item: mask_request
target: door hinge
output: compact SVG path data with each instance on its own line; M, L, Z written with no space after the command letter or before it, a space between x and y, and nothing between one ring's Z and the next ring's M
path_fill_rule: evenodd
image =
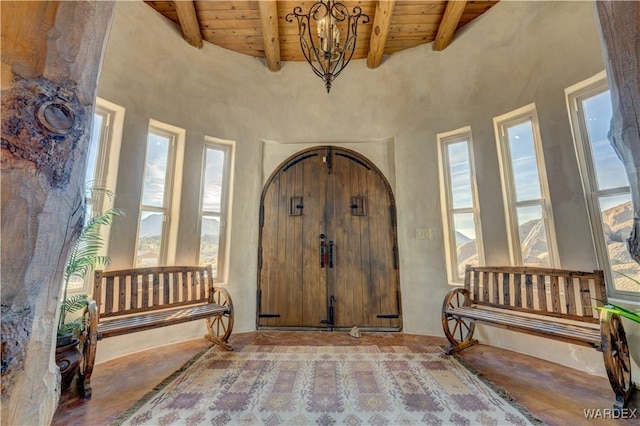
M347 154L340 153L336 153L337 156L343 157L348 159L364 167L368 170L371 170L371 167L361 160L357 158Z
M400 295L399 290L396 290L396 294L397 312L399 313L389 314L377 314L376 316L377 318L386 319L395 319L400 317Z
M317 153L312 153L314 154L305 155L296 159L292 161L283 168L282 171L285 172L290 168L295 165L307 159L314 157L318 155Z

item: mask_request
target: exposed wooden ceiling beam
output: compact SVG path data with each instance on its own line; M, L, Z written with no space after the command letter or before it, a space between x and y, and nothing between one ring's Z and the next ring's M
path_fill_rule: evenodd
M439 26L437 34L433 44L433 50L440 51L445 49L451 42L463 13L467 2L459 0L449 0L447 3L446 9L442 20Z
M199 48L203 48L202 34L201 36L200 28L193 1L174 1L175 8L180 24L184 39L193 46Z
M395 5L395 0L380 0L377 2L370 42L369 52L367 58L367 64L368 68L373 69L377 68L381 62L386 42L388 36L391 19Z
M275 0L263 0L258 2L264 45L265 56L269 70L274 72L279 71L281 67L280 42L279 38L277 5Z

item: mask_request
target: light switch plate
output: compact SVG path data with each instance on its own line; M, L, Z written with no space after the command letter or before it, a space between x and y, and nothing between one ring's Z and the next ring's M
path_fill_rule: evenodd
M431 233L429 229L416 229L415 233L416 237L416 239L421 240L426 240L430 239L431 235Z

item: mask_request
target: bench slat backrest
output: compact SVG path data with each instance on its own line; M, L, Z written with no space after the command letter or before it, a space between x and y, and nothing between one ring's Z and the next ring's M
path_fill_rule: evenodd
M603 270L588 272L532 267L511 267L467 266L465 270L464 286L470 292L470 296L474 304L535 314L541 314L556 317L593 323L599 323L599 311L594 307L603 305L607 300Z
M131 314L177 306L207 303L213 301L213 279L211 265L206 266L181 266L140 268L112 271L96 270L94 276L94 286L93 297L98 307L100 317L112 317Z

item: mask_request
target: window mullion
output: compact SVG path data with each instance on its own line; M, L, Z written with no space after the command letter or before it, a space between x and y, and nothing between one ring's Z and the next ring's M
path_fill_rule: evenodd
M453 209L452 207L451 212L452 214L461 213L475 213L475 208L473 207L467 207L463 208L459 208Z
M538 199L534 199L521 201L516 202L515 205L517 207L523 207L540 205L540 206L544 207L545 202L546 201L542 198Z
M630 193L630 188L628 187L619 187L615 188L610 188L610 189L594 191L593 193L598 197L602 197L609 196L626 194Z
M164 213L166 212L166 208L164 207L150 206L146 205L142 205L141 208L141 210L147 211L151 211L155 212Z

